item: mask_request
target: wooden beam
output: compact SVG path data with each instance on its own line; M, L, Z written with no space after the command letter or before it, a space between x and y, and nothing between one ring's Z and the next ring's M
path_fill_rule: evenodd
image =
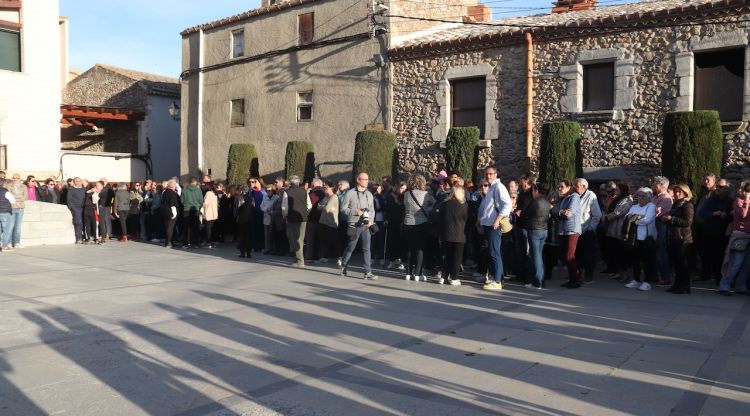
M0 9L11 9L20 10L22 7L22 1L18 0L0 0Z
M111 112L102 112L78 110L72 110L62 109L61 112L63 117L87 118L128 121L142 121L145 117L141 114L137 114L133 113L129 114L118 114Z
M4 20L0 20L0 27L3 28L20 31L22 28L22 24L14 22Z

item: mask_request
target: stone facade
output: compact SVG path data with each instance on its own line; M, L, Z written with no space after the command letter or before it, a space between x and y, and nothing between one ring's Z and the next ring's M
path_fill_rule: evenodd
M482 162L495 163L504 177L515 177L527 169L536 170L542 122L565 119L579 120L583 129L582 149L585 172L593 179L631 179L636 181L660 172L663 121L667 112L692 109L692 85L693 51L747 46L750 14L738 8L736 13L693 25L641 28L558 37L551 31L534 38L534 56L533 157L529 164L525 159L526 137L526 46L522 34L495 46L480 42L414 56L393 56L393 128L399 139L401 169L407 172L419 171L430 175L442 168L444 161L438 138L432 136L433 130L446 120L440 118L445 104L440 104L442 83L449 82L451 68L488 66L493 69L486 81L495 85L497 93L493 110L499 123L497 137L491 136L491 156ZM612 111L583 113L581 103L581 64L603 61L615 61L615 102ZM750 65L746 64L745 115L743 123L726 126L724 175L733 179L750 176L750 134L746 123L750 118L748 95L750 91Z

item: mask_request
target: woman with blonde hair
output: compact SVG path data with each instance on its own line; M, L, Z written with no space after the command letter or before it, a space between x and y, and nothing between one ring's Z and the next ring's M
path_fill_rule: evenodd
M407 183L408 190L404 193L404 211L403 232L406 237L407 243L409 250L406 279L409 280L413 277L415 281L426 281L423 270L424 252L426 244L426 240L430 231L430 225L428 222L428 216L432 209L435 203L435 199L425 190L426 186L426 180L424 176L418 174L410 177Z
M452 187L451 192L448 198L436 208L440 219L440 239L443 243L443 276L438 281L439 285L444 283L444 277L447 278L449 284L456 286L461 284L458 276L463 259L463 253L466 240L465 230L468 217L468 204L466 203L465 190L462 186L456 185Z

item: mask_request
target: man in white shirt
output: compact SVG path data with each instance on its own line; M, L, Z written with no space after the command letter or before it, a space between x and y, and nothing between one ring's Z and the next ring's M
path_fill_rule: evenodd
M574 183L574 188L580 198L580 205L579 214L581 217L581 234L578 240L576 251L576 262L580 269L584 269L584 281L588 283L592 282L596 264L597 240L596 231L602 216L601 211L596 194L592 191L588 189L589 185L587 180L583 178L577 178Z
M485 284L483 288L487 290L502 290L502 282L504 271L502 259L501 246L502 234L500 228L500 221L509 217L512 207L512 202L509 194L507 188L503 185L498 177L497 170L493 167L487 167L484 172L486 180L490 184L490 188L480 205L478 215L478 221L488 242L490 255L489 272L491 276L491 280Z

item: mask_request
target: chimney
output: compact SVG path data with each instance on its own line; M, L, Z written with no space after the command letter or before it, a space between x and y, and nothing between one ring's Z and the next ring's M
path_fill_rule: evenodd
M464 23L475 22L488 22L492 20L492 8L480 3L475 5L469 6L467 8L467 15L463 19Z
M589 10L595 8L599 0L560 0L552 2L554 6L551 13L564 13L572 11L580 11Z

